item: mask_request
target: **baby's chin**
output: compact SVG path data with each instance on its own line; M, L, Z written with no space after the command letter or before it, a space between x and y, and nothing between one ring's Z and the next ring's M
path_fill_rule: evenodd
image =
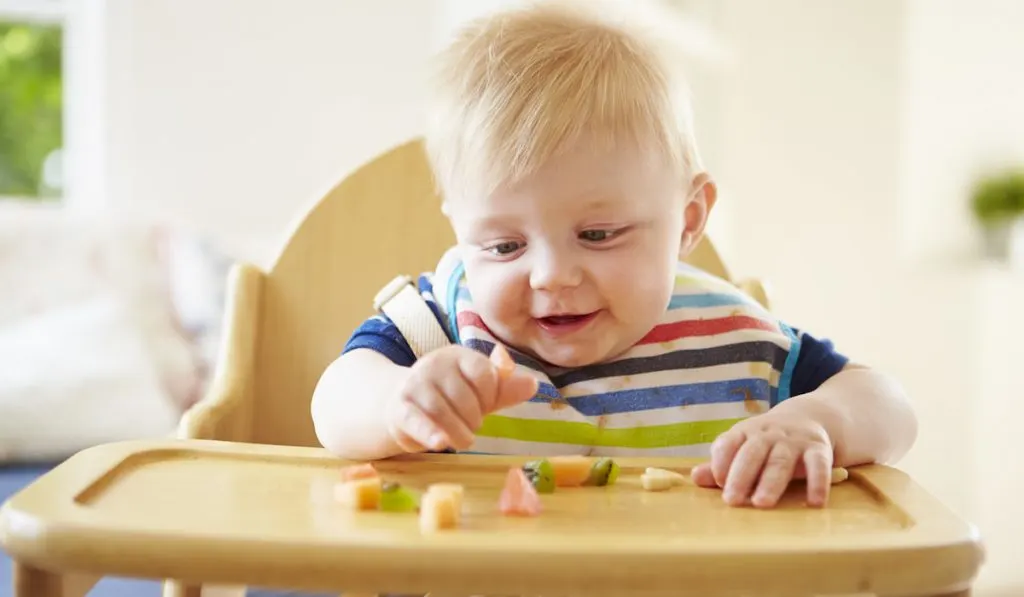
M596 350L596 346L584 346L580 347L568 345L557 346L544 345L531 347L532 356L551 366L566 369L573 369L593 365L610 359L613 355L605 354L605 351Z

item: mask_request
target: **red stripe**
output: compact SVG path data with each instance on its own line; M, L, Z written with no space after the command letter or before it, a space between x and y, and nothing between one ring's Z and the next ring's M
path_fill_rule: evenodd
M481 329L489 334L493 335L479 315L474 312L468 311L462 311L457 314L457 323L460 329L466 327L475 327Z
M638 344L647 344L671 341L686 337L709 336L745 329L758 329L768 331L776 331L775 327L760 319L747 316L732 316L722 318L698 320L688 320L667 324L658 325L645 336Z

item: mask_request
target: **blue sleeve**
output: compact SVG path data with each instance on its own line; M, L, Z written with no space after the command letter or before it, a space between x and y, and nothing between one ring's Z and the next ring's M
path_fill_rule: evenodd
M819 339L807 333L794 329L794 333L799 334L801 346L797 361L792 374L790 395L795 396L813 391L820 387L823 383L843 369L849 361L847 357L835 350L833 343L826 339Z
M397 365L407 367L412 365L416 360L414 352L395 324L383 314L378 314L364 321L351 335L343 350L343 354L356 349L369 349L378 352ZM426 276L420 276L417 284L419 291L426 301L435 317L441 324L443 328L447 330L439 309L433 297L431 280Z

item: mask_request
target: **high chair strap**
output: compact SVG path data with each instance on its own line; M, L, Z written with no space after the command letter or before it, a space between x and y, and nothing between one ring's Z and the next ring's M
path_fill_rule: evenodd
M398 276L381 289L374 299L374 309L388 317L395 325L409 344L417 359L432 351L451 344L446 333L423 298L417 290L412 279L407 276Z

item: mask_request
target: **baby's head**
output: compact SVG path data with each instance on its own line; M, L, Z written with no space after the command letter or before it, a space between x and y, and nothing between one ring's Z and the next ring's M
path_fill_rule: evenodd
M600 16L561 6L542 6L502 12L469 25L443 55L425 144L458 241L475 310L498 339L555 366L576 367L611 359L632 347L648 333L665 312L672 293L676 263L698 243L716 194L697 157L683 83L654 43L624 27L603 21Z

